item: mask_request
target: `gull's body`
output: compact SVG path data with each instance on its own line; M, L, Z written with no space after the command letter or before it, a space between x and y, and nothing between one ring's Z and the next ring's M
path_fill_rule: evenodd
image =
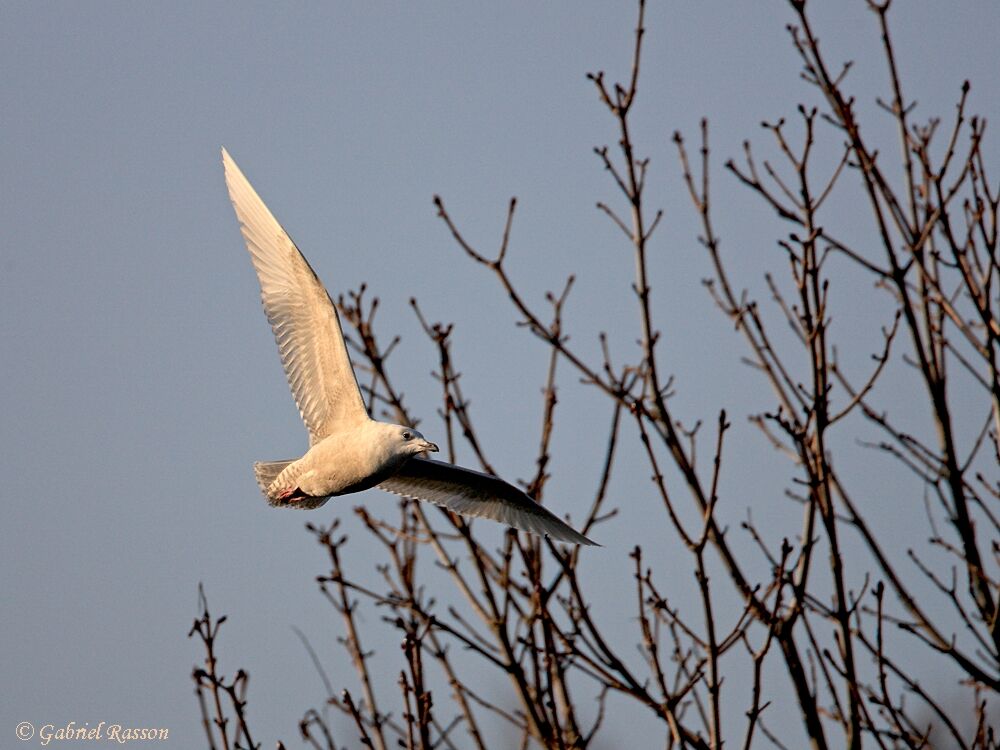
M288 504L287 499L299 494L314 498L325 498L359 491L373 487L396 472L412 454L395 450L399 427L372 420L367 420L352 429L333 433L314 444L302 458L288 463L280 462L259 465L280 468L264 489L270 499L276 500L278 504ZM437 450L433 444L426 445L418 440L413 447L422 450ZM258 471L265 479L270 473Z
M412 428L372 420L367 413L349 358L336 310L327 292L299 250L271 214L224 148L223 161L228 189L261 286L262 301L273 330L291 390L310 436L310 449L298 460L258 462L254 467L257 480L270 505L297 508L317 508L331 497L376 487L392 493L438 504L460 514L489 518L529 532L577 544L594 544L518 489L496 477L423 457L439 449Z

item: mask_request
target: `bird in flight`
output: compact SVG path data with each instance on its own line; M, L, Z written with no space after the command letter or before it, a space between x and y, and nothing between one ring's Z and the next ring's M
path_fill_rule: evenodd
M226 183L249 252L260 283L263 306L274 333L287 379L311 441L308 451L298 459L254 463L255 477L269 504L280 507L309 509L321 507L329 498L375 487L398 495L434 503L462 515L488 518L527 532L575 544L595 544L517 488L497 477L426 457L439 448L413 428L370 419L349 357L336 308L315 272L251 186L225 149L221 150Z

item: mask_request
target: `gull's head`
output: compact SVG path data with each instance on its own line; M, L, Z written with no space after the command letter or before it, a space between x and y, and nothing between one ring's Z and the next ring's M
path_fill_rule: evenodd
M427 452L438 452L439 449L437 445L425 439L423 435L418 431L410 427L400 426L395 426L395 436L398 452L410 455Z

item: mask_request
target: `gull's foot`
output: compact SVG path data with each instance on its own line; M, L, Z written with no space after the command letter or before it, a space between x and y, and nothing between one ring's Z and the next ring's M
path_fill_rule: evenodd
M275 502L282 504L289 504L306 496L297 486L284 489L275 496Z

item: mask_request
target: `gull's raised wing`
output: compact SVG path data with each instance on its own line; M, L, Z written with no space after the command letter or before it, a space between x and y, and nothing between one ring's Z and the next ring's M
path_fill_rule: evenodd
M517 488L497 477L443 462L415 457L407 462L395 475L379 484L379 488L395 494L437 504L462 515L487 518L538 535L547 535L554 539L575 544L592 545L597 544L575 530Z
M224 148L222 154L227 187L260 284L263 305L274 334L292 393L313 444L339 428L348 428L367 420L368 416L348 354L337 312L326 290L302 254L268 209Z

